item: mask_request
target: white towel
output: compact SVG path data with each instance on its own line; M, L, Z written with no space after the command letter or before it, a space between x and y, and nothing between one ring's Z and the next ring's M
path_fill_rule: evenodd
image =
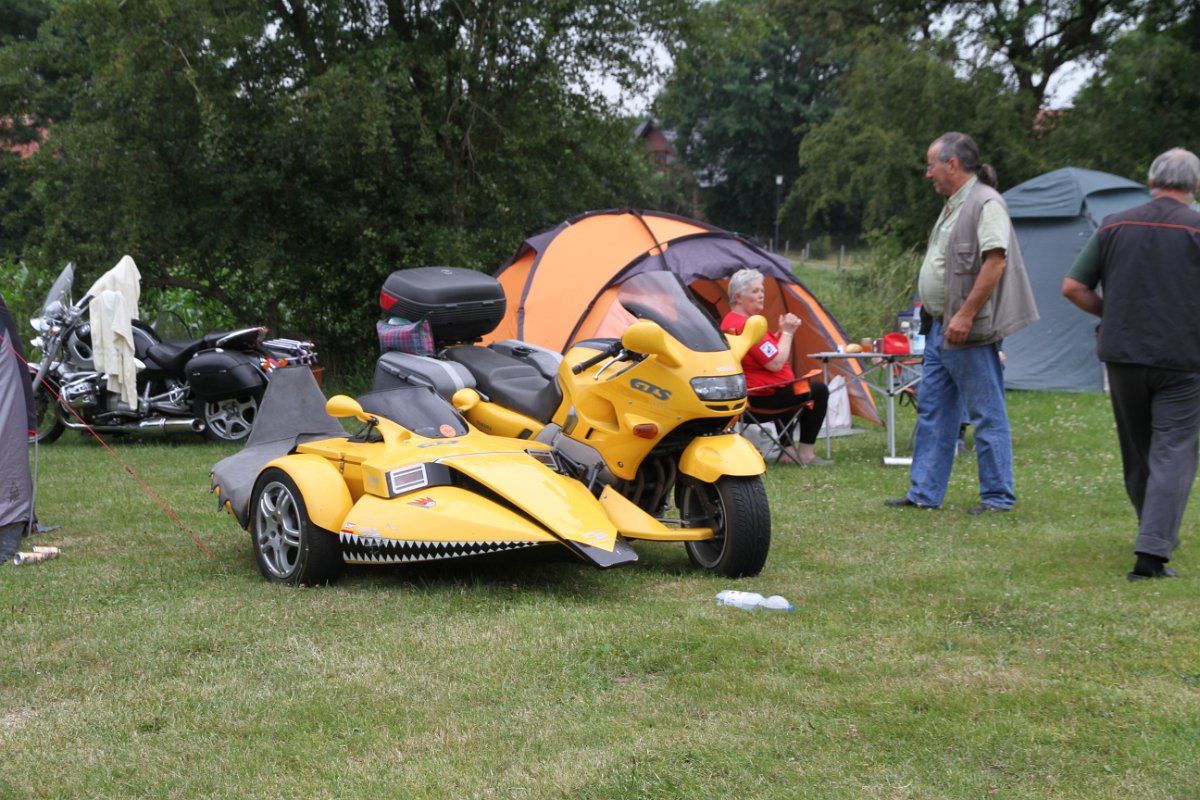
M109 390L120 395L123 402L133 408L137 407L136 368L132 320L138 316L138 301L140 297L140 274L132 258L126 255L116 265L97 280L89 290L94 298L89 308L92 331L93 361L96 370L106 375Z

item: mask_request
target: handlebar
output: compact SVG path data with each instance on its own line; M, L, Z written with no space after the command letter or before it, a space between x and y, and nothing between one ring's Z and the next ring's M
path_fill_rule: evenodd
M622 344L618 341L613 343L596 355L572 367L572 374L578 374L606 359L617 355L622 349Z

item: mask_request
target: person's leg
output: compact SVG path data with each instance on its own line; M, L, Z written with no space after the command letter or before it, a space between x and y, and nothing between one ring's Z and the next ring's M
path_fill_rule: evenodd
M806 464L815 463L822 464L827 463L816 455L814 446L827 413L829 401L829 389L825 383L818 381L810 381L810 390L807 403L800 411L799 427L796 448L797 453L802 463Z
M1159 557L1167 562L1179 544L1179 530L1197 470L1198 458L1198 433L1200 429L1200 374L1150 368L1148 376L1152 386L1151 413L1151 434L1148 457L1149 475L1144 487L1144 496L1135 551Z
M1123 364L1107 364L1106 368L1109 376L1110 398L1113 410L1122 462L1125 487L1140 524L1150 471L1149 460L1152 429L1151 393L1147 379L1147 368L1141 365Z
M1007 412L1002 371L998 346L994 344L944 351L942 359L960 390L970 421L975 427L975 442L981 500L985 505L1006 510L1012 508L1016 500L1014 486L1011 429Z
M926 338L922 379L917 398L918 417L916 426L913 459L910 471L911 487L906 496L909 501L920 506L940 507L944 499L953 465L961 412L959 390L942 360L947 353L943 348L943 325L935 320Z

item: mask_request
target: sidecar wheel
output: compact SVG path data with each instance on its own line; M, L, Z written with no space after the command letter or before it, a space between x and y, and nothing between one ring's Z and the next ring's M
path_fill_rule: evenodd
M197 404L197 414L205 424L204 434L209 440L228 443L241 443L249 436L258 413L259 397L252 394L218 401L199 400Z
M34 382L33 389L37 425L35 438L38 444L49 444L57 440L65 430L65 425L57 402L45 387ZM31 375L31 380L36 381L36 375Z
M757 575L765 564L770 545L771 521L768 499L760 476L743 477L723 476L715 483L707 483L682 474L676 486L676 503L684 524L690 527L712 527L715 534L714 539L684 543L692 565L722 576L733 578Z
M251 504L252 515L250 529L255 556L263 576L272 582L290 585L315 585L335 582L341 575L343 563L337 535L314 524L308 516L304 500L294 481L283 470L272 468L264 471L258 480Z

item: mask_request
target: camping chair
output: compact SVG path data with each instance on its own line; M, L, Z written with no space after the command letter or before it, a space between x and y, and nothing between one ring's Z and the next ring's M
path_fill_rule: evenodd
M739 430L745 433L749 427L756 426L762 438L767 439L767 444L757 444L765 459L780 463L788 448L793 445L800 423L800 412L805 408L812 408L812 401L807 401L783 408L761 408L754 405L755 400L768 395L748 395L747 405L738 423ZM794 395L802 395L810 392L809 380L822 372L816 368L798 379L755 388L756 390L770 389L772 393L788 386L792 387Z

